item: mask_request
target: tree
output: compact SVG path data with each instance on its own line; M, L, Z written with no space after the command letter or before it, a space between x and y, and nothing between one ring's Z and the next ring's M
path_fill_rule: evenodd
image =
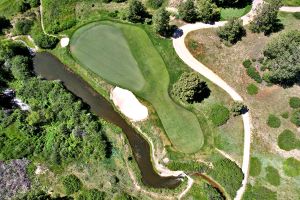
M197 14L195 6L194 0L188 0L186 1L180 5L179 10L179 16L185 21L190 23L194 23L197 19Z
M139 0L131 0L129 4L129 8L127 17L129 21L134 23L143 22L145 21L145 18L147 18L148 14L145 7L144 6Z
M159 34L163 36L168 36L170 29L169 20L170 22L170 14L169 12L164 9L166 8L160 8L160 9L156 11L153 17L153 26L155 31Z
M22 1L18 8L18 11L22 13L23 13L30 9L31 8L29 3L24 1Z
M13 75L15 79L20 80L24 80L30 77L30 64L31 64L28 58L29 57L19 56L15 56L11 61L11 69L12 75Z
M236 101L232 104L231 108L231 112L232 112L234 116L236 116L246 113L248 110L247 106L243 104L244 103L240 101Z
M264 64L269 71L267 72L269 76L271 82L285 85L289 85L295 83L299 77L300 71L300 48L299 50L300 42L300 31L296 30L294 30L283 33L270 41L267 45L263 53L265 58Z
M247 6L245 5L249 5L253 2L250 0L213 0L214 3L219 7L224 7L222 8L231 7L237 7L239 8Z
M219 20L220 18L220 9L211 1L213 0L199 0L197 1L196 10L198 14L198 19L206 23L212 23Z
M0 34L3 34L3 30L9 28L11 25L9 20L3 16L0 16Z
M40 4L40 0L27 0L27 1L30 5L30 7L35 8L33 7L38 7Z
M55 48L55 47L59 41L58 38L51 36L46 35L42 33L37 35L34 38L36 44L40 47L46 49L51 49Z
M172 94L183 101L190 103L199 102L200 102L205 98L206 98L210 95L210 91L206 83L207 82L201 81L200 75L196 72L189 72L191 73L184 72L181 76L179 80L174 84L172 90Z
M280 27L279 21L277 18L278 13L279 9L282 5L281 0L272 0L269 2L265 2L258 6L256 10L256 13L253 19L250 23L249 27L252 32L257 33L264 32L265 34L269 34L279 29Z
M161 7L163 3L163 0L148 0L147 3L151 8L157 9Z
M22 20L18 20L15 25L15 28L18 34L25 35L27 35L30 31L33 24L33 22L31 20L27 19L20 19Z
M233 44L240 40L246 34L246 30L244 29L242 20L237 18L231 18L224 26L219 28L217 32L218 36L223 40L230 43L231 44Z

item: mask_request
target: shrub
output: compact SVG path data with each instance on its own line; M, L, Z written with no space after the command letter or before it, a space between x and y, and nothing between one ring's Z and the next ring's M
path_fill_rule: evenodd
M181 18L185 21L190 23L194 23L197 19L197 14L194 0L186 0L186 1L181 4L180 3L179 12L178 10L179 14L180 18Z
M240 40L246 34L246 30L244 29L242 20L237 18L232 18L234 19L231 19L223 26L218 29L217 33L220 38L225 41L231 43L229 44L233 44Z
M33 7L38 7L40 4L40 0L27 0L27 1L30 5L30 7L35 8Z
M291 97L289 101L289 104L291 108L300 108L300 98L298 97Z
M239 101L235 101L231 107L231 112L232 112L234 116L236 116L246 113L248 110L247 106L242 103L244 102Z
M246 70L249 77L250 77L258 83L261 83L262 81L262 79L259 73L256 69L255 67L248 67Z
M258 87L254 84L249 84L247 87L247 93L250 95L256 95L258 92Z
M268 166L266 169L267 172L266 177L267 181L271 184L275 186L279 186L280 184L280 177L279 173L277 169L271 166Z
M32 25L33 27L33 22L31 20L27 19L20 19L22 20L18 20L15 25L15 28L18 34L25 35L26 35L30 32Z
M157 9L161 7L163 3L163 0L148 0L147 3L151 8Z
M211 1L213 0L198 0L197 3L196 10L197 14L197 18L201 21L205 23L211 23L219 20L220 18L220 10L216 5L216 4Z
M250 170L249 172L251 176L258 176L261 172L261 163L259 159L260 158L255 157L251 157L250 162Z
M300 110L295 110L292 112L291 121L291 122L295 124L296 126L300 126Z
M163 36L168 36L170 31L170 27L169 23L170 19L170 14L169 12L164 9L166 8L160 8L160 9L156 11L153 17L153 25L155 32Z
M289 117L289 112L287 111L283 113L282 112L281 117L283 117L284 119L288 119Z
M196 102L200 102L205 99L203 98L208 98L210 94L210 90L207 85L206 82L202 81L200 76L199 73L195 72L189 72L191 73L184 72L179 79L173 86L171 93L179 99L185 102L192 103Z
M24 13L25 12L31 8L29 3L28 3L24 1L23 1L19 4L18 11L19 12Z
M10 21L6 18L4 16L0 16L0 34L3 34L3 30L9 28L11 25Z
M244 63L242 63L245 68L249 68L252 67L252 63L250 59L247 59L242 62Z
M82 184L79 178L78 178L74 175L69 175L65 177L64 176L63 183L62 181L66 194L72 194L78 191L82 188Z
M287 129L286 128L278 137L278 138L277 142L279 147L284 150L289 151L298 148L300 148L300 140L298 140L293 132Z
M267 125L272 128L278 128L280 127L281 123L280 119L276 116L272 114L270 114L267 121Z
M40 47L44 49L51 49L55 48L55 47L59 41L58 38L50 36L48 36L44 34L38 34L38 35L34 37L34 40L36 44Z
M243 178L244 176L242 171L237 164L228 159L221 159L213 163L213 170L208 174L212 177L224 187L226 191L231 197L235 197L237 190L241 187Z
M300 174L300 161L292 157L291 157L287 159L283 162L283 169L286 175L292 177L299 176Z
M228 109L224 106L219 104L216 104L212 106L210 114L210 118L215 126L220 126L226 123L230 117L230 113Z

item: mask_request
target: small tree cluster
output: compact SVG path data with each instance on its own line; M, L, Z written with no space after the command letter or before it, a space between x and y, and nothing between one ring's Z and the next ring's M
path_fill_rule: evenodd
M282 4L281 5L281 0L272 0L269 2L265 2L259 6L258 6L256 10L256 14L251 22L249 27L252 32L258 33L262 32L266 34L269 34L275 31L280 27L279 20L277 19L278 11Z
M40 47L44 49L51 49L55 48L55 47L59 41L58 38L50 36L43 34L39 34L34 37L34 39L35 43Z
M137 23L143 23L145 20L149 15L146 10L146 9L141 1L137 0L131 0L129 3L129 7L128 11L127 18L130 22Z
M30 70L31 64L29 59L27 58L29 57L21 56L16 56L11 60L10 65L11 63L11 69L12 75L13 75L15 79L20 80L24 80L30 77Z
M224 26L219 28L217 32L218 35L222 40L227 42L228 43L233 44L240 40L246 34L246 30L244 29L242 20L237 18L232 18L234 19L230 19Z
M78 191L82 188L82 184L79 178L74 175L69 175L65 177L64 178L62 182L66 193L67 195L72 194Z
M15 25L16 32L21 35L26 35L30 32L31 28L33 25L33 21L32 21L28 19L20 19L22 20L18 20Z
M155 32L163 36L168 36L170 32L170 27L169 23L170 19L170 14L169 12L164 9L166 8L161 8L157 11L156 11L153 17L153 25Z
M179 9L179 14L181 18L185 21L192 23L198 20L199 20L206 23L211 23L219 20L220 18L220 9L210 0L198 0L195 5L195 0L188 0L182 4L181 5Z
M210 95L210 91L206 83L207 82L201 81L200 75L196 72L192 72L188 73L186 72L181 75L181 76L179 80L174 84L172 90L172 94L181 100L189 103L200 102L205 98L206 98Z
M300 48L299 50L300 42L300 31L296 30L291 30L280 35L271 40L267 45L263 53L265 58L265 62L264 63L265 67L269 70L268 74L271 82L285 85L289 85L294 83L298 80L300 72Z
M232 112L234 116L236 116L246 113L248 110L247 106L243 104L244 103L240 101L236 101L232 104L231 108L231 112Z

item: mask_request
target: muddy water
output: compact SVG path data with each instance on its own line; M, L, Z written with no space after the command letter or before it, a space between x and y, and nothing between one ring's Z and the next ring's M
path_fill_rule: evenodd
M162 177L157 174L153 168L150 155L150 147L146 140L135 131L119 114L108 101L94 90L82 79L77 75L68 70L56 57L49 53L44 52L42 53L37 53L34 59L34 70L37 75L39 75L48 80L61 80L66 88L81 99L90 106L91 111L98 116L120 127L127 136L142 176L142 182L146 185L156 188L174 188L178 186L180 182L177 177Z

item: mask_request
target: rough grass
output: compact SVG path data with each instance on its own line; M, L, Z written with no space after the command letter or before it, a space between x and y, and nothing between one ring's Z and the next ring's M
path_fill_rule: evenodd
M23 0L1 0L0 3L0 15L2 15L6 17L11 17L16 14L17 14L18 10L19 7L22 1Z
M280 184L280 177L279 173L277 169L271 166L268 166L266 169L267 173L266 176L266 180L271 184L275 186L279 186Z
M300 0L283 0L283 4L287 6L300 6Z
M210 115L210 118L215 126L220 126L226 123L228 120L230 116L230 111L225 106L218 104L217 104L212 107Z
M246 89L247 89L247 93L250 95L256 95L257 94L259 89L258 88L255 84L249 84Z
M115 24L107 22L89 24L81 28L75 32L74 36L71 40L71 51L74 57L81 62L85 66L91 69L97 69L96 73L111 83L133 91L139 96L150 102L155 108L158 114L166 132L169 138L176 149L188 153L197 152L202 146L204 141L202 131L195 115L191 112L174 103L170 98L168 94L169 76L164 62L154 47L147 35L142 29L135 26L120 24ZM128 63L126 55L120 58L114 53L106 54L107 56L100 55L103 50L111 52L119 48L127 51L127 55L132 55L136 61L138 68L123 67L122 63ZM138 82L138 79L134 78L131 73L136 73L135 70L140 70L146 82L144 83ZM116 43L115 40L126 40L130 48L124 48L124 43ZM108 63L110 64L102 68L98 63ZM103 29L103 24L113 27L108 29ZM121 75L116 78L115 75L116 70ZM111 41L109 37L115 37ZM93 34L93 40L90 39ZM111 36L113 34L116 36ZM122 76L126 77L120 78Z
M259 159L260 158L255 157L251 157L250 164L250 170L249 172L251 176L258 176L261 172L261 167L262 169L261 165L262 165Z
M228 20L235 17L238 18L239 18L245 15L251 10L252 6L253 5L247 5L246 7L242 8L222 8L221 11L221 20Z

